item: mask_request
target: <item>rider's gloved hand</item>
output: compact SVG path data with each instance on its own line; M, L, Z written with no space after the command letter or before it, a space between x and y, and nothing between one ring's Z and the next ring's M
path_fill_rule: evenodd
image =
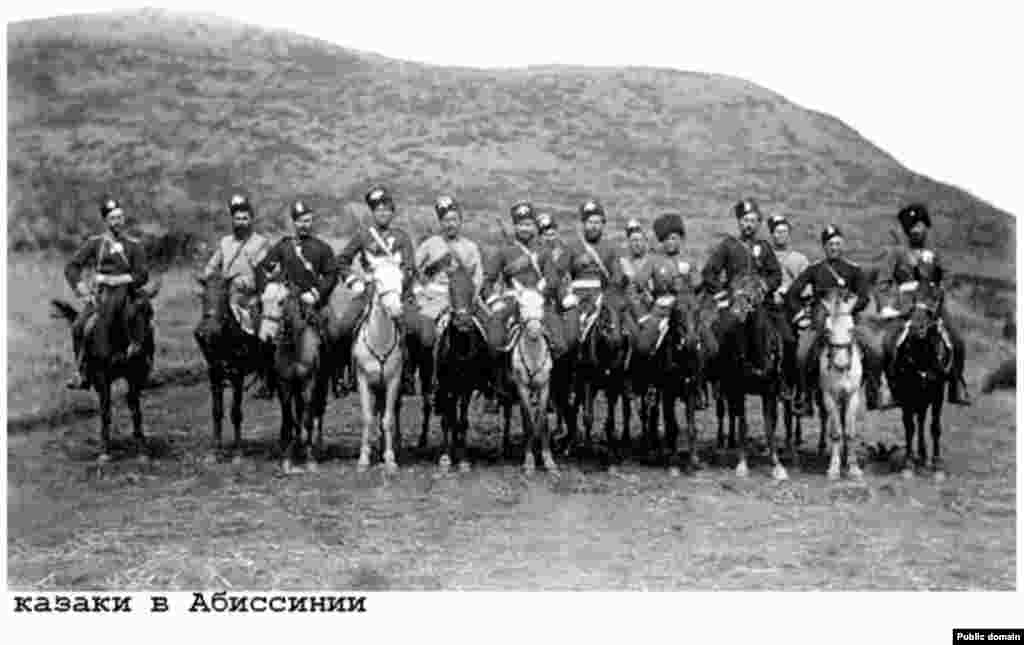
M307 305L312 306L316 303L318 298L314 290L310 290L303 293L300 297L301 301Z
M564 309L569 309L573 308L577 306L579 302L578 297L572 293L568 293L562 300L562 305Z

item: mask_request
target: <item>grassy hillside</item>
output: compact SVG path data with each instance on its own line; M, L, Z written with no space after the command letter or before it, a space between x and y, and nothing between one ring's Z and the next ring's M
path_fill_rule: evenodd
M495 71L433 67L396 61L288 33L264 30L217 18L149 10L12 23L8 28L9 249L67 248L98 225L93 199L100 190L113 189L124 197L152 233L187 243L225 228L221 205L232 190L244 187L255 196L267 228L283 227L285 203L296 197L308 198L326 214L325 233L343 236L363 212L361 197L370 181L385 181L396 189L405 227L424 235L433 223L430 205L438 191L454 191L468 207L470 233L493 239L495 222L515 199L529 198L574 222L573 209L585 195L598 195L610 209L616 230L631 215L649 222L661 209L678 209L686 215L695 256L718 234L735 230L727 208L740 196L755 196L770 209L796 217L798 244L817 253L816 234L827 220L843 224L856 247L868 255L890 243L896 209L910 199L926 200L936 213L935 238L960 269L993 277L1014 279L1015 224L1012 217L959 190L911 172L835 118L803 109L770 91L737 78L660 69L551 67Z

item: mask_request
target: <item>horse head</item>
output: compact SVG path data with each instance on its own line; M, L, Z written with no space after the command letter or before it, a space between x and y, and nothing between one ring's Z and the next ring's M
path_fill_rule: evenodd
M379 304L391 319L397 319L403 314L402 290L404 275L401 267L392 260L385 258L379 259L371 255L366 256L371 269L371 276L374 301Z
M229 309L229 297L231 286L236 276L226 277L219 272L214 272L205 276L196 276L195 281L200 286L199 295L201 303L202 317L207 320L220 321L226 317Z
M513 291L515 300L518 306L519 316L524 326L525 335L532 340L539 338L543 331L544 300L541 285L535 288L522 286L518 281L513 280Z
M824 338L827 345L827 355L830 366L836 370L843 371L848 370L852 363L852 356L854 340L854 328L855 324L852 311L857 301L857 295L852 293L847 288L831 290L821 301L825 316L823 326Z
M275 339L281 329L285 314L285 303L288 298L290 291L289 287L284 282L275 280L268 282L260 297L262 312L260 326L258 335L261 341L266 342Z
M473 314L476 290L469 270L456 258L448 272L448 290L452 324L461 332L465 333L474 329L475 325Z

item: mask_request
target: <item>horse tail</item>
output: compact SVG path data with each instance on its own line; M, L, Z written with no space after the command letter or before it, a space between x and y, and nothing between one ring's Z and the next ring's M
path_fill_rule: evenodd
M70 303L59 299L51 299L51 318L66 320L69 324L74 322L77 318L79 313Z

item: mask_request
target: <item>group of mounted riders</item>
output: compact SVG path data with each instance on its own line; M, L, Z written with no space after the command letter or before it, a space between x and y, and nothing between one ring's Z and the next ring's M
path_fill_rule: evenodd
M782 214L766 217L753 199L740 200L732 209L739 231L718 242L701 270L685 257L685 223L678 213L666 213L653 220L652 232L658 246L651 250L646 229L634 218L626 223L626 252L605 236L606 212L599 200L589 198L578 208L580 231L563 239L553 218L524 200L510 207L511 232L501 223L504 241L488 255L462 233L464 210L455 198L443 194L434 204L440 231L415 247L408 233L392 224L397 212L391 191L377 184L364 197L373 221L359 229L339 254L314 233L314 210L301 200L289 207L295 232L274 243L254 229L255 209L246 196L234 195L227 205L234 232L221 238L203 273L231 278L230 306L244 331L259 335L260 296L269 280L281 275L298 294L307 319L322 334L329 328L343 350L338 368L348 366L355 328L367 310L367 279L382 260L401 268L403 313L398 319L399 336L408 355L437 354L438 321L449 308L448 281L456 266L470 274L475 292L473 310L490 352L492 378L479 387L491 401L506 385L508 352L518 312L504 296L515 287L538 289L545 298L542 326L554 362L570 357L593 325L598 308L608 326L621 336L627 364L641 361L657 349L673 309L696 300L714 314L694 330L706 356L711 356L730 337L740 365L754 376L765 369L765 352L752 326L767 319L782 341L781 394L800 413L811 414L815 364L822 347L819 299L837 288L856 295L855 316L869 305L871 285L864 270L844 257L844 235L835 224L821 231L822 259L812 262L790 246L790 222ZM65 278L86 304L72 326L77 369L69 387L90 388L90 372L83 367L82 339L94 321L95 302L99 296L118 303L120 329L127 335L127 357L140 356L151 365L154 348L151 304L143 287L149 279L146 257L140 242L124 233L125 211L117 199L105 197L99 207L108 230L87 240L66 266ZM897 213L908 244L891 260L889 280L898 285L923 281L940 288L945 271L939 254L926 243L931 218L924 204L910 204ZM948 393L951 403L970 404L963 384L964 344L942 306L938 328L953 357ZM860 339L865 366L865 392L868 410L878 408L880 378L892 353ZM273 338L260 338L263 377L259 396L268 397L275 388ZM748 312L733 306L739 283L757 285ZM697 407L705 407L709 366L702 364L697 371ZM411 392L416 361L404 362L403 391ZM339 284L347 294L341 306L329 306ZM351 370L337 369L338 376L351 388ZM82 279L87 268L95 271L92 285ZM812 342L798 342L805 328ZM762 223L767 223L768 239L761 238Z

